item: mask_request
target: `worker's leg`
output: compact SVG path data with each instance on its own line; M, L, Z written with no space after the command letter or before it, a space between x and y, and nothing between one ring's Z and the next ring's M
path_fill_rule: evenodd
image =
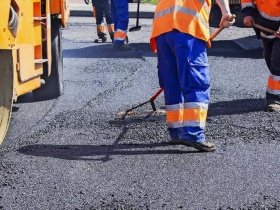
M174 41L174 47L173 51L177 51L177 61L178 73L180 81L180 85L183 93L184 99L184 104L183 119L181 135L181 140L189 142L205 142L205 135L204 133L208 108L210 93L210 85L209 68L206 50L206 42L183 33L176 31L176 38Z
M110 0L104 0L103 3L103 8L104 12L107 25L107 29L109 34L112 41L114 40L114 26L113 21L111 17L111 5Z
M98 39L97 39L93 42L105 42L107 39L105 31L105 28L103 18L103 8L102 1L95 1L96 20L97 30Z
M116 12L117 20L117 24L115 20L114 21L115 27L114 44L117 45L124 45L125 40L126 40L128 25L129 21L128 2L127 0L112 0L113 3L114 1L114 7Z
M275 38L277 39L269 40L264 39L264 54L266 62L271 74L268 79L267 91L266 93L267 105L267 110L270 111L280 111L280 39Z
M156 38L157 46L158 68L158 74L160 87L164 88L164 94L166 109L166 118L167 124L171 139L173 142L179 141L180 135L180 131L182 124L183 114L182 110L183 106L183 99L179 82L179 76L177 70L177 65L175 56L175 52L170 48L167 38L169 33L161 35Z

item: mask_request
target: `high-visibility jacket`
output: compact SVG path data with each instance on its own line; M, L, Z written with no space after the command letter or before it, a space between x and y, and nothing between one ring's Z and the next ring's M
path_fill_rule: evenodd
M153 27L150 42L151 47L154 52L156 52L156 46L155 37L171 31L175 28L181 32L189 34L199 39L203 40L207 42L209 47L211 46L210 40L209 21L210 12L211 6L211 0L199 0L195 1L183 0L160 0L157 5L154 16Z
M261 16L269 20L278 21L280 21L280 0L241 0L242 9L246 8L247 7L252 7L256 6Z

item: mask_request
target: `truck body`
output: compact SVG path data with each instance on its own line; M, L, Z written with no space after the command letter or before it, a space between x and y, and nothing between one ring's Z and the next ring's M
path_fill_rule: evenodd
M62 55L62 28L66 26L70 12L69 5L69 0L0 0L0 93L0 145L4 139L9 126L9 122L11 115L13 102L20 96L32 91L35 99L42 100L52 99L61 95L63 91L62 70L63 70Z

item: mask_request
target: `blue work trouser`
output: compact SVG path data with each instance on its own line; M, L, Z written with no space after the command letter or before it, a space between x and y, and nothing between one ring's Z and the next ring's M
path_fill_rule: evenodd
M206 50L206 42L196 38L188 34L174 30L156 37L158 64L159 85L164 89L164 94L167 113L167 123L170 134L172 140L177 140L197 142L201 142L205 140L205 133L204 135L206 117L208 108L210 93L210 85L209 68ZM177 118L180 114L180 120L172 119L173 117ZM170 119L168 122L168 113L170 113Z
M128 0L111 0L111 15L114 22L115 36L114 44L119 45L123 45L124 43L128 28L129 19Z

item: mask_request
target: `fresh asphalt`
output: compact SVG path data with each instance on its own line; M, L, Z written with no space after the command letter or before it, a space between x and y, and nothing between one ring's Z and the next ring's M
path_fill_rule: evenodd
M217 144L217 151L213 153L201 153L194 149L181 146L172 146L166 143L169 139L164 116L153 116L146 118L143 113L151 109L149 104L138 109L139 115L122 120L116 114L149 99L158 89L156 56L151 51L148 43L151 30L152 19L141 19L141 31L128 34L132 50L123 52L114 51L110 42L99 44L93 43L96 33L94 19L89 17L71 17L67 28L63 30L64 64L64 95L55 100L35 102L31 94L22 97L14 105L10 129L6 139L0 149L1 160L0 169L0 209L16 210L29 209L71 209L75 210L110 209L246 209L280 209L279 185L280 175L279 113L269 113L264 111L265 103L265 88L268 74L262 55L262 49L259 41L255 39L253 30L239 27L234 27L224 30L217 36L208 52L211 75L211 97L206 132L207 139ZM157 108L164 108L163 93L155 101ZM133 27L136 21L132 18L128 27ZM217 28L211 27L211 33ZM242 48L238 41L244 43ZM246 40L252 40L250 45Z

